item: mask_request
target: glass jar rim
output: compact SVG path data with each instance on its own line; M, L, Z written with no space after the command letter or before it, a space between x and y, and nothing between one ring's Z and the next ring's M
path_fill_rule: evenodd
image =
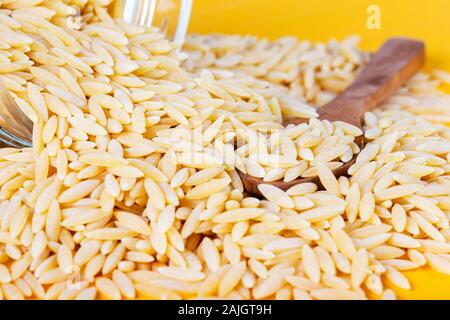
M33 147L32 146L32 142L18 137L12 134L6 130L4 128L0 127L0 143L3 144L8 147L21 148Z

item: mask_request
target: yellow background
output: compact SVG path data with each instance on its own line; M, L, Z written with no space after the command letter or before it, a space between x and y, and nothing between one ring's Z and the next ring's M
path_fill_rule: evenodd
M301 38L313 40L324 41L333 37L341 39L348 35L355 34L361 35L363 40L362 47L366 49L376 49L387 37L400 35L420 38L426 40L428 52L428 66L450 69L450 0L444 0L270 0L193 0L194 2L190 31L205 33L213 32L232 33L244 33L273 38L288 35L295 35ZM368 30L366 26L367 15L366 10L369 5L377 5L381 8L382 20L382 30Z
M427 69L438 68L450 70L450 0L261 0L194 0L194 5L190 27L190 32L203 33L215 32L233 34L250 34L272 38L288 35L294 35L305 39L325 41L333 37L339 39L352 34L362 35L362 48L375 50L390 36L408 36L425 40L427 47ZM406 273L412 284L413 290L409 291L394 289L401 299L450 299L450 276L445 276L427 268ZM366 26L367 15L366 10L369 5L378 5L381 10L381 30L369 30Z

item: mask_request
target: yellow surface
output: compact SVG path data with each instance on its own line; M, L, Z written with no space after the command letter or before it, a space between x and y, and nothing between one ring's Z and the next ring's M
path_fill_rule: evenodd
M450 31L450 0L444 0L194 0L190 32L205 33L216 32L234 34L250 34L272 38L288 35L295 35L301 38L319 41L325 41L331 38L341 39L348 35L357 34L362 36L362 48L374 50L380 46L385 39L392 36L408 36L425 40L427 47L427 69L438 68L450 70L450 42L448 38ZM429 269L425 268L405 273L412 283L413 290L409 291L394 289L401 299L450 299L450 276L446 276ZM369 30L366 25L368 16L366 10L369 5L378 5L381 10L381 30Z
M324 41L333 37L341 39L350 34L359 34L363 37L362 47L369 49L376 49L387 37L400 35L424 39L428 47L428 66L443 68L450 70L450 42L448 38L450 31L450 0L445 0L194 0L194 6L190 31L204 33L214 32L229 33L244 33L273 38L288 35L295 35L301 38L313 40ZM369 5L378 5L381 10L381 30L369 30L366 26L367 15L366 10Z

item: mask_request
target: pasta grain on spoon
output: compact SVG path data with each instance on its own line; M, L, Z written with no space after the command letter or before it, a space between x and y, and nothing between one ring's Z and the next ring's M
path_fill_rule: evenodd
M362 119L365 112L369 111L388 99L392 95L414 75L418 72L425 62L425 44L421 41L404 38L394 38L387 41L375 54L353 83L349 87L330 102L318 109L319 120L341 121L362 129ZM239 173L245 189L248 193L261 196L258 186L262 184L270 184L284 190L301 183L310 182L321 184L318 176L299 178L289 182L281 181L268 181L240 172ZM332 171L335 177L346 175L349 168L354 164L354 158ZM284 124L298 124L306 122L304 118L287 119ZM355 141L362 149L364 142L363 137L357 137Z

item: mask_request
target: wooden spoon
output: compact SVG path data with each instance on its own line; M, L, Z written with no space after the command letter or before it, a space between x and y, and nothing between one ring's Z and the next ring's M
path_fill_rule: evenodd
M423 66L425 59L425 44L421 41L403 38L393 38L385 42L376 53L351 85L334 99L318 109L319 119L333 121L343 121L362 129L362 121L364 113L372 109L386 100L413 76ZM297 184L308 182L313 182L320 185L320 181L318 177L299 178L290 182L278 181L266 182L261 179L239 172L245 191L251 194L262 196L258 189L258 184L271 184L281 189L286 190ZM352 160L332 171L336 177L347 174L348 168L355 163L356 154ZM285 121L285 124L298 124L309 121L308 119L296 118ZM362 150L364 144L364 137L358 137L355 141Z

